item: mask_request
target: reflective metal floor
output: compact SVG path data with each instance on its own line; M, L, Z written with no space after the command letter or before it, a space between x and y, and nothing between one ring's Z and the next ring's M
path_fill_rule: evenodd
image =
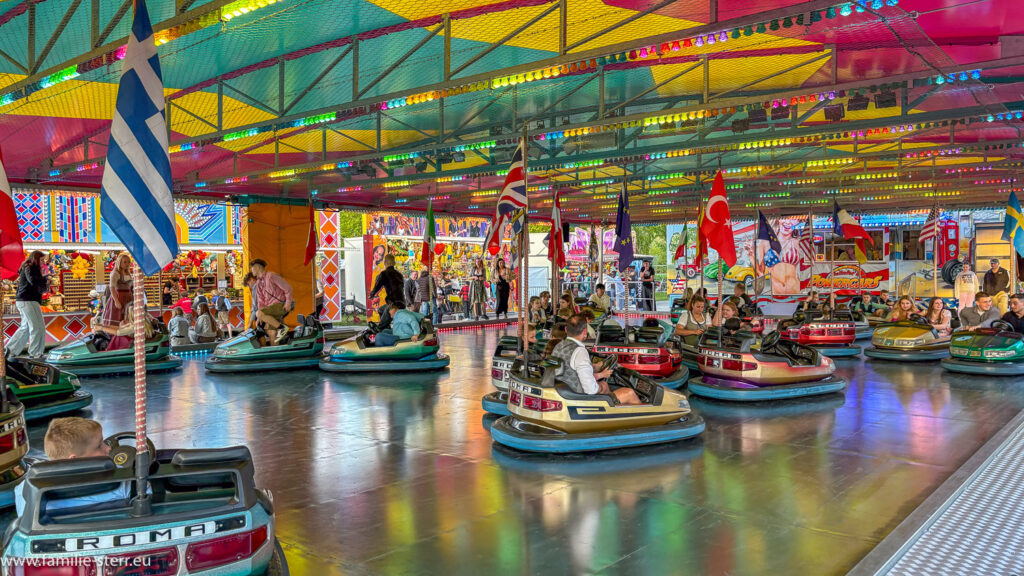
M278 509L278 530L293 574L624 574L844 574L973 452L1024 406L1024 379L994 380L945 374L935 362L918 365L840 360L840 374L852 382L846 394L804 402L757 406L696 403L708 422L704 439L656 448L573 458L528 457L492 447L479 399L489 391L490 354L499 330L443 334L443 348L453 357L451 371L434 374L346 376L312 370L232 376L207 375L199 361L187 361L183 372L150 376L149 426L157 447L211 447L246 442L255 456L259 483L273 491ZM96 398L92 411L108 433L133 427L131 379L85 379ZM41 449L44 426L34 426L30 440Z

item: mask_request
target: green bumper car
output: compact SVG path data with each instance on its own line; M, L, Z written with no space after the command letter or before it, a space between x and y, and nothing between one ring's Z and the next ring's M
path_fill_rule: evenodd
M205 363L206 370L219 373L246 372L313 367L318 366L324 347L324 335L322 325L313 317L299 315L297 327L288 335L283 343L276 345L263 344L267 340L261 330L251 329L218 345L211 356Z
M7 382L10 389L18 400L25 408L25 419L31 421L80 410L90 405L93 400L92 394L80 389L79 378L75 375L40 361L21 358L7 361Z
M450 359L447 355L439 353L439 340L430 319L424 318L421 322L421 334L417 340L400 340L390 346L377 346L374 341L377 335L376 326L371 324L368 330L354 337L335 344L326 357L319 361L319 367L324 371L349 373L368 372L391 372L437 370L445 368L449 365Z
M102 333L92 333L77 341L63 345L50 351L46 358L48 364L80 376L87 375L114 375L134 372L134 351L132 346L115 350L108 350L109 337ZM145 347L147 372L173 370L181 367L183 361L178 357L170 354L170 345L166 327L158 323L152 336L147 339Z
M992 328L980 328L973 332L964 332L956 333L952 336L950 348L950 357L942 360L941 364L944 369L957 373L997 376L1015 376L1024 375L1024 335L1012 331L1012 327L1007 322L1000 321L993 323Z

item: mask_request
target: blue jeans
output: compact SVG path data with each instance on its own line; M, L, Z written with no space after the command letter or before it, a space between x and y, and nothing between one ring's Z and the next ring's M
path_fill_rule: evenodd
M380 332L375 336L374 345L378 347L385 347L394 346L398 340L390 330L385 330Z
M28 355L32 357L42 356L45 351L45 325L40 303L31 301L16 301L16 306L21 316L21 322L18 329L11 338L7 348L7 355L12 358L21 354L28 343Z
M432 317L434 326L440 324L441 320L440 309L431 302L421 302L419 313L425 316Z

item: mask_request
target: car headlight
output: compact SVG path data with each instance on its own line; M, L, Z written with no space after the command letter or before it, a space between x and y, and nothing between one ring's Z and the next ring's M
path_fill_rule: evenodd
M960 347L950 347L950 354L954 356L968 356L969 352L968 348Z
M215 349L215 356L228 356L237 354L240 350L236 348L225 348L223 349Z
M886 327L882 328L878 328L875 332L876 335L883 335L889 332L891 328L889 327Z
M49 353L47 357L47 361L59 361L68 360L74 357L72 353L67 353L54 351Z
M898 346L912 346L917 343L917 339L897 339L895 343Z
M678 401L678 407L682 409L690 410L690 406L687 399L684 397Z
M1006 358L1015 355L1015 352L1012 350L988 350L984 351L984 358Z

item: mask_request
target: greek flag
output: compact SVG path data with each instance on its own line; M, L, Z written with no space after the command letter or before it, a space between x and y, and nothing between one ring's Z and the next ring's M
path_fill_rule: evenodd
M136 0L131 34L129 39L117 96L101 190L101 215L127 249L146 275L152 275L171 262L178 251L174 220L174 211L161 71L145 0Z

